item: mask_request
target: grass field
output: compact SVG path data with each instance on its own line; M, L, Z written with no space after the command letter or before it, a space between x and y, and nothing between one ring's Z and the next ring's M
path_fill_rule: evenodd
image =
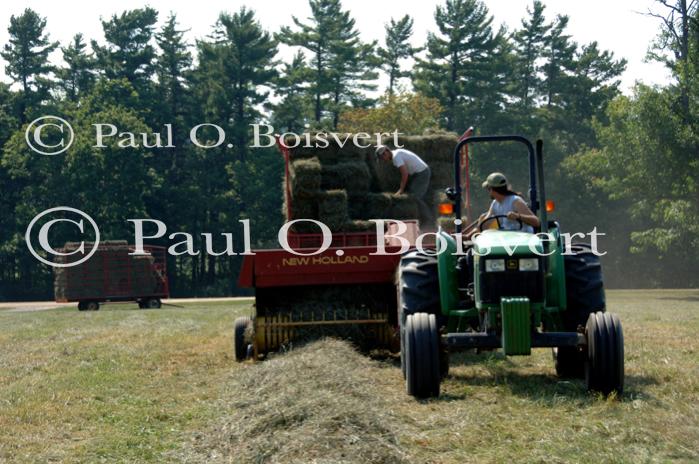
M497 354L468 354L455 357L441 399L417 402L405 395L402 377L395 359L371 360L354 352L344 343L326 341L274 357L265 363L236 365L231 358L231 329L234 318L249 311L249 302L188 303L184 307L142 311L134 305L108 305L98 312L79 312L71 307L39 312L0 312L0 462L161 462L165 461L282 462L367 462L630 462L699 462L699 290L608 291L608 308L622 318L626 344L626 395L619 401L588 395L580 382L561 381L554 376L550 351L537 349L532 357L506 358Z

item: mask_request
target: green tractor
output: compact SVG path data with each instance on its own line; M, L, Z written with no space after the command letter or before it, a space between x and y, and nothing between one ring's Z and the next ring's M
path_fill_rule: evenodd
M537 234L497 229L486 230L469 240L463 238L460 221L456 219L456 234L438 231L437 245L446 249L440 253L411 251L402 257L398 271L399 324L401 347L401 364L408 394L421 398L440 396L440 380L448 373L450 353L472 349L484 350L501 349L508 356L529 355L532 348L552 348L556 372L561 377L584 378L588 389L606 394L622 394L624 379L624 354L622 326L618 317L605 311L605 297L599 259L587 245L572 245L565 250L559 224L547 218L543 171L542 140L537 141L536 148L523 136L472 136L463 138L456 147L454 157L455 186L446 190L457 218L462 217L460 153L469 144L492 142L515 142L524 144L528 151L530 183L529 188L529 206L541 221ZM497 221L500 227L500 217L490 217L481 222Z

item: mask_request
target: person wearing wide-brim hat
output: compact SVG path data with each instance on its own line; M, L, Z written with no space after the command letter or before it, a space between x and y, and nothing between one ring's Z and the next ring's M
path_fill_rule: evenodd
M535 228L540 226L539 218L534 214L520 195L509 188L508 181L504 174L497 172L492 172L483 183L482 187L487 190L492 201L488 211L479 217L477 231L487 218L495 216L506 216L499 219L499 227L504 230L520 230L526 232L533 233ZM491 219L486 222L496 221L495 219Z
M428 227L435 221L434 216L424 200L426 194L430 183L431 173L429 166L416 154L403 148L397 148L392 150L385 146L381 145L376 148L375 153L376 159L385 162L391 162L399 171L401 175L401 181L400 186L396 194L410 193L417 200L420 211L420 217L422 224Z

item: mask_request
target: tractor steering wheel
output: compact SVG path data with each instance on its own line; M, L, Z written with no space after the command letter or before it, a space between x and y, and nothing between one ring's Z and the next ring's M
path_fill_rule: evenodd
M482 220L478 226L480 232L484 231L483 230L483 226L485 223L494 219L497 222L498 226L498 230L503 230L503 228L499 218L503 218L507 219L507 215L493 215L486 217L483 221ZM521 219L516 219L516 220L519 224L519 230L523 230L523 223Z

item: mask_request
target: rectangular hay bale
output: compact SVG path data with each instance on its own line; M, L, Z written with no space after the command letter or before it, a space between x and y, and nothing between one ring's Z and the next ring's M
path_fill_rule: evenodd
M321 188L325 190L340 189L344 189L349 193L364 193L368 191L370 187L371 179L369 168L365 162L342 162L334 165L323 165L321 176Z
M290 186L292 197L296 197L308 192L318 191L321 187L321 165L317 157L304 159L293 161L290 165L289 173L290 177Z
M333 231L338 231L349 220L347 193L345 190L329 190L320 194L318 206L318 213L319 221L323 223Z

